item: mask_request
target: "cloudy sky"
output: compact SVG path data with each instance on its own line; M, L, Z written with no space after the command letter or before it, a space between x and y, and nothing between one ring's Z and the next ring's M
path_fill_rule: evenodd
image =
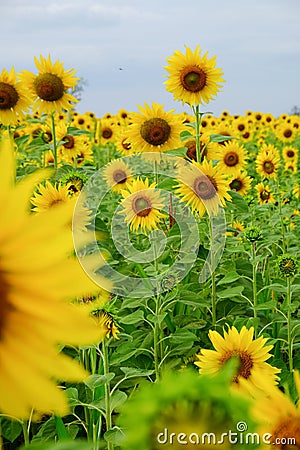
M78 76L87 81L80 104L76 107L79 112L94 111L99 118L108 111L113 114L122 108L135 112L138 104L156 102L164 105L167 110L175 108L177 112L189 109L176 102L164 87L166 58L176 50L185 51L185 44L193 49L198 45L211 56L217 55L217 66L223 69L226 82L218 98L202 109L218 115L225 109L232 114L243 114L247 110L269 112L275 115L290 111L294 105L300 105L300 0L216 0L212 1L194 0L12 0L0 2L2 56L1 60L2 68L10 69L13 65L17 71L24 69L36 72L33 57L50 54L52 60L60 59L64 64L65 69L75 68Z

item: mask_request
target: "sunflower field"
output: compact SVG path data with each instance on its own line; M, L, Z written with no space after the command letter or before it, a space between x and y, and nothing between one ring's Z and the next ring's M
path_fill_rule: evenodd
M225 108L218 118L208 107L225 83L221 67L198 46L166 57L164 86L173 98L187 109L183 112L168 111L157 101L99 117L94 112L77 113L76 87L79 81L74 69L66 70L62 62L41 56L35 59L36 73L3 69L0 75L0 187L1 209L0 238L0 448L7 450L140 450L213 448L236 449L300 449L300 379L299 264L300 196L299 175L300 115L282 114L278 117L264 112L246 111L244 115L231 115Z

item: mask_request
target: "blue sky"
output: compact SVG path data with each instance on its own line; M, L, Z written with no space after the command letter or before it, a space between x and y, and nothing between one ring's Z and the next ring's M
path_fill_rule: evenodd
M12 0L4 2L0 4L2 55L2 68L10 69L13 65L17 71L24 69L36 72L34 56L50 54L53 61L59 59L64 62L65 69L75 68L78 76L83 77L87 83L82 96L82 100L77 107L78 112L93 111L100 117L108 111L113 114L122 108L136 112L138 104L156 102L165 105L166 110L174 109L178 112L189 109L174 101L172 96L164 87L166 58L177 50L184 51L184 45L194 48L198 45L211 56L217 55L217 66L223 69L226 82L217 99L201 109L219 115L225 108L232 114L244 114L246 110L269 112L277 116L284 112L289 112L294 105L300 106L300 26L300 0L254 0L247 2L240 0L216 0L212 2L200 0L139 0L71 0L25 0Z

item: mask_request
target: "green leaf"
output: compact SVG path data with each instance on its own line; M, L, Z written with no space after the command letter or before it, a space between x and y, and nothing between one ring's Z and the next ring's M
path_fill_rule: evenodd
M101 386L110 381L115 377L115 373L111 372L104 375L96 375L98 374L90 375L85 381L84 379L84 383L90 388L88 389L94 390L96 387Z
M210 137L210 142L223 142L228 140L235 139L235 137L234 136L230 136L218 134L211 134Z
M114 445L121 445L124 440L125 436L121 429L117 427L115 427L111 429L106 431L104 434L104 439L108 442L112 443Z
M236 286L229 288L219 292L217 292L217 295L221 298L230 298L232 297L241 295L242 292L244 288L244 286Z
M139 377L147 377L153 374L154 372L154 370L141 369L137 368L127 367L120 367L120 369L124 374L126 378Z
M189 139L194 138L194 135L188 131L186 130L185 130L180 133L180 137L182 141Z
M1 417L1 430L3 437L4 437L11 442L14 442L17 437L22 433L22 426L19 422L12 420L9 419L5 417Z
M194 341L198 340L198 338L195 334L190 331L186 329L179 329L175 331L175 332L170 338L170 342L173 344L182 344L190 342L194 342Z
M120 321L123 324L134 324L144 320L144 315L143 311L140 310L136 310L136 311L126 316L121 318Z
M186 157L187 148L186 147L183 147L179 148L171 150L170 150L163 153L171 156Z
M155 324L161 324L165 317L166 317L167 313L162 313L164 314L152 315L154 314L149 314L147 317L148 320Z
M21 448L20 450L93 450L93 445L83 440L75 440L77 441L69 440L71 441L67 441L56 443L48 443L44 441L40 442L35 442Z
M231 283L237 280L242 277L237 273L238 272L232 271L232 272L225 273L227 274L217 283L217 285L221 285Z
M70 439L70 435L66 428L64 423L61 417L59 416L54 416L55 420L56 428L59 441L60 440L68 440Z
M232 202L229 202L228 205L232 206L234 205L236 209L236 211L243 213L245 213L249 211L249 207L247 203L244 199L238 192L231 190L230 189L229 193L232 199Z
M127 400L127 396L125 392L118 390L113 392L110 398L110 405L111 411L115 410L116 409L120 406ZM90 403L91 406L94 406L105 411L106 411L105 399L103 397L103 399L95 401Z

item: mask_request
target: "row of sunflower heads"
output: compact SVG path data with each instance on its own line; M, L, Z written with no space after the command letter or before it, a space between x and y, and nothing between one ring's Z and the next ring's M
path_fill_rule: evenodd
M133 450L151 450L160 449L163 444L168 449L195 448L214 448L219 445L226 449L269 448L270 444L277 448L298 448L300 444L300 411L293 398L279 389L277 383L279 370L267 363L273 345L266 345L267 338L253 339L254 328L247 329L244 325L240 332L234 327L228 327L223 336L214 330L209 335L215 350L202 349L195 359L201 373L187 367L177 372L169 371L163 372L161 380L155 383L144 383L123 407L118 422L124 433L121 442L122 448ZM300 373L294 372L294 380L298 397L300 393Z

